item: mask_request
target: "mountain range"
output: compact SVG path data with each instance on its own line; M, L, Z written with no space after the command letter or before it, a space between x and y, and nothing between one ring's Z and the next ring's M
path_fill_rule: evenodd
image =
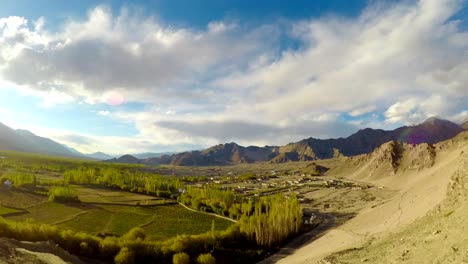
M20 130L22 129L15 130L1 123L0 124L0 149L34 153L38 153L57 156L67 157L86 158L102 160L110 159L114 157L101 152L89 154L84 154L72 148L54 141L48 138L38 136L27 130Z
M133 163L153 165L170 164L170 165L187 166L230 165L236 164L262 162L280 163L296 161L305 161L344 156L352 156L370 153L383 144L389 141L393 141L412 144L414 145L424 143L432 144L452 138L461 132L467 129L468 123L466 122L460 125L449 121L437 118L430 118L423 123L413 126L406 126L387 131L385 130L368 128L360 130L346 138L330 139L323 139L309 138L282 146L266 146L262 147L254 146L243 147L233 142L214 146L200 151L192 151L157 157L139 159L130 155L126 155L120 158L114 158L106 162L129 163Z
M27 130L13 129L1 123L0 124L0 150L10 150L23 152L38 153L57 156L68 157L86 158L100 160L108 160L116 157L102 152L98 152L87 154L82 153L75 149L47 138L38 136ZM168 152L160 153L147 152L141 153L133 154L136 158L141 159L160 157L163 155L170 155L175 153Z
M344 156L351 156L370 153L385 142L394 141L413 144L426 143L433 144L453 137L464 130L468 130L468 121L460 124L437 118L431 118L418 125L401 127L390 131L368 128L360 130L346 138L330 139L323 139L309 138L282 146L266 146L262 147L254 146L243 147L233 142L214 146L200 151L191 151L180 153L145 153L129 155L125 155L119 158L100 152L89 154L84 154L74 149L47 138L38 136L26 130L15 130L5 125L0 122L0 150L11 150L69 157L75 157L96 159L108 162L156 165L166 164L182 166L193 166L226 165L261 162L280 163L296 161L305 161Z

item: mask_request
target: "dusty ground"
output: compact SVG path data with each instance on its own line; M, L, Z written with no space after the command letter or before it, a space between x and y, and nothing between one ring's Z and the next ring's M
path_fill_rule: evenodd
M293 263L354 263L370 261L369 263L399 263L404 259L412 259L412 263L464 263L467 249L464 233L458 233L457 230L465 230L466 223L462 224L465 206L454 205L437 216L424 216L447 199L447 189L452 177L465 178L468 147L468 134L464 133L456 138L436 145L430 152L434 151L433 161L427 159L428 149L404 146L395 157L392 146L386 146L372 154L347 160L343 166L330 171L330 174L370 183L385 189L392 190L396 193L376 204L371 203L360 211L354 218L321 234L310 243L296 250L286 257L275 255L264 262ZM431 244L433 251L424 258L410 257L419 255L411 252L424 252L431 249ZM439 242L422 244L418 241L430 240L440 238ZM452 230L453 239L447 234L439 234ZM455 258L460 262L451 262L453 256L461 256ZM453 245L446 244L444 239L449 239ZM444 224L448 231L442 231ZM340 251L342 253L330 255ZM447 256L438 258L433 256Z
M452 176L453 181L448 190L448 196L441 205L437 207L424 217L417 220L413 223L394 233L388 235L378 240L372 240L368 242L361 247L351 249L336 253L326 258L324 263L354 263L358 262L381 263L468 263L468 221L466 221L468 214L468 155L464 153L465 166Z
M41 264L63 264L67 263L78 264L84 264L84 262L60 248L48 242L22 242L12 239L0 238L0 264L18 264L22 263Z

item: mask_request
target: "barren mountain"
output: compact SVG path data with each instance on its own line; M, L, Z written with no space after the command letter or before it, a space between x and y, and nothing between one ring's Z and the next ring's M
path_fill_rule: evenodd
M362 209L357 215L348 221L325 232L321 236L289 255L280 259L272 257L262 263L270 263L273 258L278 263L318 263L322 264L371 263L464 263L468 257L466 246L468 208L466 204L468 193L467 183L468 175L468 132L464 132L451 139L435 144L424 144L415 145L393 141L387 142L371 153L342 159L327 174L379 186L383 191L387 189L395 193L385 200Z
M269 146L261 147L253 146L245 147L232 143L222 144L211 147L202 151L193 151L147 159L134 162L153 165L166 164L186 166L230 165L234 164L251 163L268 161L272 163L279 163L299 161L306 161L346 156L353 156L370 153L386 142L392 141L397 142L394 144L406 143L416 145L422 143L433 144L454 137L465 129L456 124L449 121L436 118L430 118L421 124L414 126L407 126L388 131L377 129L366 128L355 133L346 138L330 139L322 139L308 138L295 143L291 143L284 146Z
M142 162L142 161L138 159L131 155L125 155L118 158L114 158L109 160L104 161L106 162L119 163L134 164L141 164Z

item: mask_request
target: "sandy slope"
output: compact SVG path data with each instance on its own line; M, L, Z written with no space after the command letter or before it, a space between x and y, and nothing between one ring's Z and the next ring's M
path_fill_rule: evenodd
M336 174L358 180L365 181L387 188L398 190L397 194L377 207L363 209L357 216L341 226L329 231L324 235L311 243L297 250L291 255L279 261L278 263L316 263L324 257L334 252L362 245L372 239L379 238L390 232L395 232L423 216L446 198L447 188L451 178L455 173L463 169L464 163L464 153L468 153L468 133L465 132L453 139L436 145L434 149L435 155L434 165L414 166L425 162L424 161L416 162L414 157L421 159L427 158L425 153L414 153L422 150L405 145L401 151L401 156L395 164L386 164L392 161L387 150L364 156L357 163L355 160L349 161L346 168L340 168L335 171Z

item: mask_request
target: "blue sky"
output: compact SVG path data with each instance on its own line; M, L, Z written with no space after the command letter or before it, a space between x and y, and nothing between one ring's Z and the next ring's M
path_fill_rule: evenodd
M286 1L204 0L198 1L166 0L142 1L33 1L19 0L0 2L0 121L12 127L27 129L85 152L102 151L117 154L152 151L157 152L197 149L232 141L247 145L283 144L309 137L325 138L346 136L366 127L389 129L417 123L435 115L458 122L468 119L468 9L466 0L377 1L296 1L292 4Z

